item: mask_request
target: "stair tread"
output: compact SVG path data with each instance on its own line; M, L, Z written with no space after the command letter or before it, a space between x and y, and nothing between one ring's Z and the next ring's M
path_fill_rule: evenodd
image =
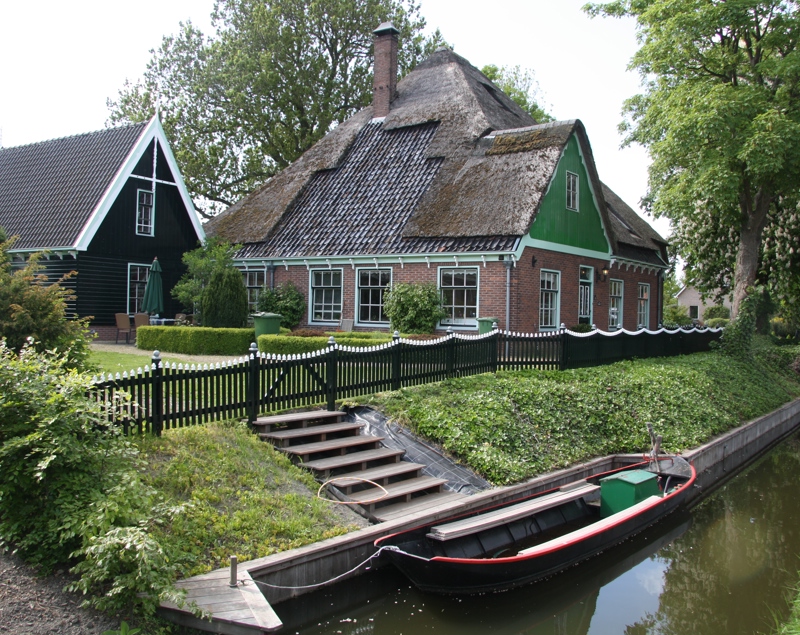
M307 455L315 453L364 445L381 442L386 437L382 437L367 435L358 435L343 438L304 444L280 448L281 451L291 454L301 455Z
M305 411L258 417L253 425L261 426L266 425L276 425L316 420L335 418L340 418L346 416L346 412L338 411L316 410L318 411Z
M374 519L381 522L385 522L401 518L406 518L413 514L424 512L427 514L437 507L442 506L450 505L455 501L467 495L451 491L441 491L443 492L434 493L419 497L407 502L401 502L377 508L370 514Z
M299 428L293 428L261 433L259 433L259 437L263 439L274 439L278 440L302 438L304 436L312 436L322 434L352 430L356 430L362 428L364 424L351 422L339 422L335 423Z
M361 484L365 480L375 480L417 471L426 467L422 464L405 461L398 462L343 474L333 478L332 485L339 488Z
M401 450L383 447L372 450L365 450L345 455L302 462L299 466L318 471L331 470L372 461L398 457L404 455L406 450Z
M347 497L352 501L358 503L369 501L383 497L384 501L395 497L418 492L433 487L447 483L448 480L430 476L423 476L397 482L383 486L383 489L374 487L354 493ZM384 497L384 488L387 494Z

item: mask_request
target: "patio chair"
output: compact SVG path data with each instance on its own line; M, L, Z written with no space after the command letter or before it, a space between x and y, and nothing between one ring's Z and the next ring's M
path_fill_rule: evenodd
M138 313L134 315L134 328L137 329L141 326L148 326L150 323L150 316L146 313Z
M117 330L116 335L115 343L118 343L118 340L120 333L124 333L126 339L126 343L130 343L130 336L133 330L130 318L127 313L116 313L115 316Z
M339 331L348 332L352 332L353 328L354 320L352 319L341 319L339 327Z

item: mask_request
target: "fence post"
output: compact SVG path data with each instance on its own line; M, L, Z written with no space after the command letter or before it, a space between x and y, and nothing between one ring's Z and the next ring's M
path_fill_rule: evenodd
M259 354L257 345L254 341L249 348L249 364L247 386L248 418L248 423L252 425L257 420L259 409L259 392L258 388L259 382Z
M399 343L400 337L399 331L395 330L392 337L394 345L392 349L392 375L391 380L392 390L399 390L402 384L401 371L402 367L401 362L401 347Z
M498 369L500 338L499 326L496 320L492 324L492 343L490 363L492 370L491 372L496 373Z
M151 407L152 431L156 436L160 436L163 429L163 367L159 350L154 350L152 358L151 379L153 389Z
M561 334L561 345L560 362L559 366L562 371L566 369L567 365L567 357L568 337L566 331L566 326L562 323L560 328Z
M446 344L446 377L448 378L453 377L455 352L455 339L452 328L448 327L446 331L447 335L449 338Z
M334 336L330 336L328 342L328 353L326 379L327 405L328 412L336 410L336 400L338 388L337 381L338 360L337 359L337 348Z

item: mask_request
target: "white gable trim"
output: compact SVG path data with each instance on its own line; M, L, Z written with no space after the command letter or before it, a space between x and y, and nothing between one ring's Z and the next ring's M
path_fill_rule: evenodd
M157 114L150 121L128 154L109 185L81 231L74 246L79 251L86 251L113 204L117 198L143 153L155 138L162 149L175 180L175 184L185 205L196 234L200 241L205 242L205 234L194 206L174 157L162 126Z

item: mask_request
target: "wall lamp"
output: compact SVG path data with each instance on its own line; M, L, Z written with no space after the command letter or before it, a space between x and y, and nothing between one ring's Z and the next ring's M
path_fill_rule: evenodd
M535 268L537 263L537 259L535 255L531 257L533 258L532 259L531 262L532 268Z
M600 271L596 271L596 281L599 282L605 282L607 278L609 271L608 267L602 267L604 268Z

